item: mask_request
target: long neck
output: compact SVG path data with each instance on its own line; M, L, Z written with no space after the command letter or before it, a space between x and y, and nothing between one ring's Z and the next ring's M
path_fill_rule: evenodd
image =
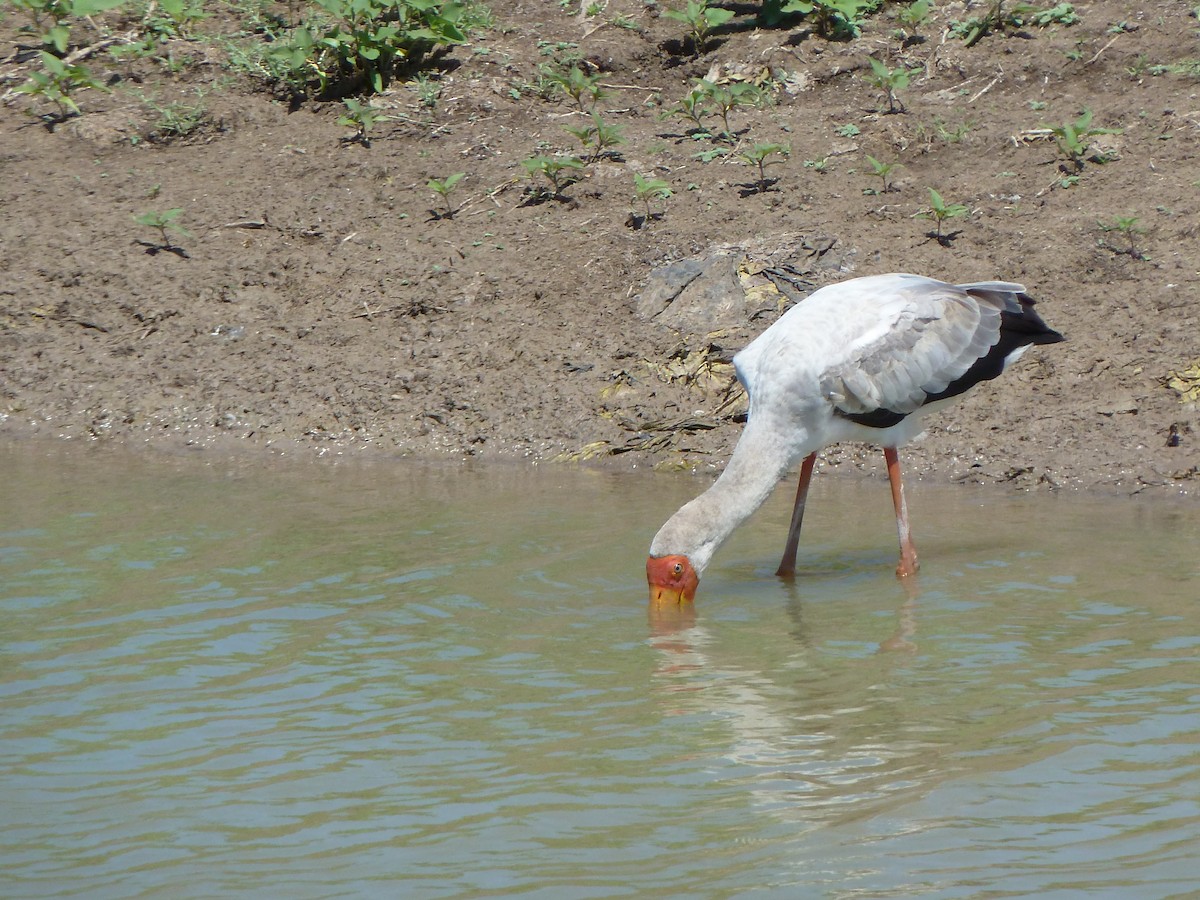
M686 555L699 575L717 549L739 525L763 504L792 463L807 451L803 435L788 435L785 441L776 429L754 426L752 421L746 428L723 473L708 490L681 508L660 530L651 545L651 555L658 556L677 554Z

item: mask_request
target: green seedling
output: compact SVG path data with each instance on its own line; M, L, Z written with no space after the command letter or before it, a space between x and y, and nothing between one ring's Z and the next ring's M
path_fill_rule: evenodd
M208 112L198 91L198 103L191 104L180 101L173 101L161 105L151 98L143 97L144 104L156 113L156 118L153 124L153 135L161 140L186 137L200 128L208 118Z
M837 134L842 137L851 138L856 137L861 135L861 129L853 123L848 123L835 130Z
M714 105L722 120L723 128L722 137L732 140L734 136L729 121L729 114L737 107L748 104L756 105L761 101L762 91L754 85L746 82L736 82L728 84L717 84L701 78L697 88L704 92L705 99Z
M452 206L450 196L459 182L463 179L465 173L460 172L449 175L444 179L430 179L426 186L441 198L445 208L445 212L438 215L439 218L452 219L457 209Z
M590 163L595 161L614 147L625 142L621 135L621 129L617 126L604 123L598 114L593 111L591 115L592 124L575 128L564 125L564 130L575 137L586 150L590 150L590 156L586 161Z
M71 94L86 89L108 90L94 78L86 67L68 63L43 49L39 53L44 69L30 73L30 80L16 88L16 92L50 101L58 108L58 115L52 118L58 122L81 112Z
M932 8L932 0L915 0L899 12L898 17L901 23L907 27L914 30L923 25L928 18Z
M695 135L700 136L709 135L708 130L704 124L703 117L711 111L708 105L708 92L701 86L696 86L684 97L682 101L668 112L668 116L681 118L693 125L691 132Z
M800 0L763 0L757 19L757 24L766 28L774 28L778 26L790 17L810 14L814 4Z
M533 179L540 175L548 181L552 189L548 196L552 199L561 199L563 189L578 180L580 171L586 167L584 160L573 156L538 156L522 161L522 165ZM545 191L539 191L541 195L545 196Z
M888 103L888 113L904 112L904 106L897 96L898 91L907 88L910 80L911 72L905 68L889 69L886 65L875 58L871 57L869 61L872 71L871 75L867 76L868 82L883 92Z
M1101 230L1107 233L1113 232L1123 235L1128 243L1128 247L1120 248L1107 248L1116 252L1128 255L1134 259L1142 261L1148 258L1137 248L1137 238L1145 233L1145 229L1137 226L1139 218L1135 216L1113 216L1111 221L1107 223L1103 222L1098 223Z
M1071 164L1076 172L1082 170L1091 142L1089 138L1100 135L1123 133L1121 129L1097 128L1091 126L1093 115L1090 109L1085 109L1077 120L1057 126L1042 126L1049 130L1054 137L1057 147L1067 162Z
M736 153L737 157L757 169L758 177L754 185L756 192L765 193L774 181L766 176L766 166L774 162L780 162L790 154L790 148L784 145L774 143L757 144L746 150ZM781 159L771 159L778 155Z
M799 12L813 17L814 31L825 38L833 40L854 38L858 36L861 30L861 22L863 15L879 4L873 0L813 0L809 3L802 0L793 0L783 8L789 12Z
M346 143L359 143L366 148L370 146L369 132L380 122L393 118L383 113L368 104L352 98L345 98L343 103L347 111L337 119L337 124L356 129L353 134L341 139Z
M930 203L929 207L916 213L915 217L931 219L935 222L935 231L930 233L942 246L949 246L952 236L944 235L942 230L943 224L946 220L966 215L970 208L962 204L947 204L939 193L932 188L928 188Z
M867 153L865 157L872 170L871 174L880 179L881 183L881 189L866 189L863 193L870 194L886 193L892 189L888 179L893 170L899 166L895 163L883 163Z
M1003 32L1010 28L1019 28L1026 25L1045 27L1053 25L1073 25L1080 19L1071 3L1060 3L1053 7L1041 10L1027 3L1019 2L1007 9L1003 8L1006 0L994 0L983 15L955 23L951 28L951 32L964 40L969 48L991 32Z
M88 17L120 5L126 0L11 0L12 6L19 10L23 10L29 18L34 30L40 37L43 45L53 47L59 56L64 55L70 45L70 20Z
M186 229L179 225L175 221L183 212L182 208L174 208L163 211L150 211L134 217L135 223L157 230L161 238L161 242L155 243L141 240L137 242L147 247L147 252L154 254L161 251L171 252L186 257L186 252L180 247L174 244L170 235L170 231L187 238L192 236Z
M472 22L468 7L460 3L431 0L316 0L323 14L290 31L286 38L276 41L271 53L276 61L271 68L289 74L289 83L297 90L315 82L321 94L344 93L364 85L377 94L388 85L400 61L412 67L425 56L441 48L464 43Z
M641 224L646 224L662 214L655 215L651 210L651 200L665 200L672 196L673 192L666 181L659 179L645 177L634 172L634 181L635 199L644 204L645 214Z
M828 170L828 165L829 157L824 157L820 159L805 159L802 165L805 168L811 169L819 174L825 174Z
M546 80L560 89L574 100L580 111L587 111L606 95L600 84L600 74L588 75L579 66L572 66L564 72L543 64L541 71Z
M728 9L709 7L706 0L689 0L683 9L665 9L662 14L664 17L685 23L690 29L690 38L694 55L699 56L706 49L709 37L713 29L729 22L734 16L734 12Z
M1043 28L1058 25L1068 26L1078 23L1079 17L1072 4L1064 2L1047 9L1036 11L1029 15L1027 20L1029 24Z

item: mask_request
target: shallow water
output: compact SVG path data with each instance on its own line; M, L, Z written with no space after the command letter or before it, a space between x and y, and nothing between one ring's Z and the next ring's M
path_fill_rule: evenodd
M0 450L0 896L191 897L236 896L466 898L471 897L1195 897L1200 836L1200 509L1193 505L911 486L910 503L924 571L912 588L897 583L887 487L817 476L794 586L772 577L789 512L787 487L716 556L691 617L649 614L642 574L645 546L662 519L701 487L690 477L605 474L562 467L469 469L411 464L219 463L17 446Z

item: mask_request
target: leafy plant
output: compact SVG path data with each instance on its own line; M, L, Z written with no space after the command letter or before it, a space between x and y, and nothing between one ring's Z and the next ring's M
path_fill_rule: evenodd
M1089 109L1085 109L1076 121L1054 126L1045 126L1053 136L1060 152L1068 163L1072 164L1076 172L1082 170L1085 158L1092 143L1089 138L1101 135L1122 133L1122 129L1100 128L1092 126L1093 112Z
M756 168L758 173L758 177L754 185L757 192L762 193L768 190L773 181L767 178L765 167L773 162L781 162L783 159L775 160L771 159L774 155L785 159L790 153L790 148L784 145L773 143L765 143L757 144L750 148L737 153L737 157Z
M811 169L819 174L825 174L828 170L828 165L829 157L825 157L818 159L805 159L802 167Z
M852 123L847 123L836 130L837 134L842 137L852 138L861 135L861 129Z
M565 71L560 71L544 64L540 69L547 81L556 86L567 94L574 100L581 111L594 107L597 102L605 96L603 89L599 83L600 74L589 75L575 64Z
M928 18L932 8L932 0L915 0L899 12L898 18L904 25L914 29L923 25Z
M31 72L29 81L15 88L16 92L48 100L56 105L58 113L55 119L60 121L72 114L80 114L79 107L71 95L85 89L108 90L95 79L85 66L68 63L43 49L39 53L43 66L43 70Z
M173 208L163 211L150 211L134 217L135 223L157 230L161 237L161 243L153 244L143 241L138 241L149 248L149 252L167 251L186 256L183 250L172 242L169 232L174 232L185 237L192 237L189 231L174 222L183 212L182 208Z
M939 193L932 188L928 188L930 206L916 213L915 217L931 219L935 222L935 231L929 234L944 246L948 246L952 237L942 233L943 224L946 220L966 215L970 208L962 204L947 204Z
M394 117L383 113L368 103L351 98L345 98L343 103L347 111L337 119L337 124L355 129L355 133L342 140L346 142L357 142L366 147L370 146L369 133L377 123L388 120Z
M972 122L964 122L951 126L939 119L935 119L934 124L934 129L938 137L946 143L959 143L971 130L973 126Z
M898 98L897 92L908 87L911 71L905 68L889 69L887 65L870 56L869 61L873 73L867 77L868 82L884 92L888 105L888 113L904 112L904 106Z
M610 149L625 142L621 135L621 129L617 126L604 123L598 114L593 111L591 115L592 124L575 128L564 125L564 129L579 140L584 149L590 149L590 155L587 162L594 162Z
M540 175L548 181L552 189L548 196L554 199L561 198L561 193L564 188L578 180L579 172L587 166L582 159L574 156L547 156L541 155L522 161L522 165L533 179Z
M273 54L281 60L281 68L304 81L316 81L320 94L345 93L364 83L373 92L381 92L390 81L399 61L412 65L437 48L465 43L468 24L466 7L459 3L436 0L314 0L329 18L326 22L301 25L279 42Z
M667 116L682 118L693 125L692 131L707 136L708 131L704 124L703 119L710 111L708 104L708 93L702 85L696 85L675 107L668 111Z
M188 35L195 24L207 16L202 3L197 0L159 0L149 8L143 24L146 29L152 32L161 40Z
M10 0L12 6L25 12L29 18L33 29L44 45L53 47L58 56L65 54L70 43L70 20L91 16L120 5L126 0Z
M730 21L734 16L734 11L722 8L708 6L707 0L689 0L683 9L665 9L662 14L666 18L682 22L689 27L693 53L698 56L706 49L709 36L713 29Z
M1135 259L1143 262L1147 257L1137 248L1137 238L1145 233L1145 229L1137 226L1139 218L1135 216L1113 216L1109 223L1100 222L1099 226L1103 232L1115 232L1124 236L1128 243L1126 248L1109 248L1116 252L1126 254Z
M201 127L208 117L208 111L203 101L203 93L197 89L197 99L195 103L180 101L171 101L161 105L155 99L142 95L142 101L155 115L150 138L161 140L186 137Z
M1063 2L1042 11L1027 3L1019 2L1007 10L1003 9L1005 0L993 0L983 15L952 24L951 32L964 40L967 47L972 46L985 36L994 31L1002 32L1010 28L1018 28L1026 24L1038 27L1047 27L1054 24L1069 25L1078 22L1078 16L1072 4Z
M1047 9L1034 12L1028 18L1028 23L1038 27L1048 27L1055 24L1067 26L1075 24L1079 21L1079 16L1071 3L1064 2Z
M650 205L652 200L665 200L672 196L673 192L667 182L663 180L643 176L635 172L634 179L635 199L643 203L645 210L645 215L643 219L643 224L647 224L655 218Z
M871 174L881 179L881 189L867 189L863 193L886 193L892 189L888 181L890 174L899 165L895 163L883 163L872 156L868 154L864 157L873 170Z
M809 14L812 10L812 4L801 0L763 0L757 19L758 24L767 28L774 28L780 25L783 21L791 16Z
M451 204L450 195L466 173L462 172L450 174L444 180L430 179L427 184L428 188L435 192L442 200L446 211L439 217L448 219L452 218L456 210Z
M1005 0L993 0L983 15L954 23L951 27L951 32L964 40L965 46L971 47L984 37L994 31L1003 31L1007 26L1019 26L1021 12L1033 9L1027 4L1019 3L1017 7L1006 12L1003 7Z
M789 11L797 11L813 17L815 32L829 39L846 39L857 37L861 29L861 20L864 14L879 4L873 0L813 0L809 2L802 0L793 0L784 8Z
M714 105L722 120L723 126L722 137L732 138L733 134L729 121L729 114L736 108L745 104L757 104L761 98L761 90L753 84L746 82L735 82L728 84L721 84L701 79L697 88L703 92L704 99Z

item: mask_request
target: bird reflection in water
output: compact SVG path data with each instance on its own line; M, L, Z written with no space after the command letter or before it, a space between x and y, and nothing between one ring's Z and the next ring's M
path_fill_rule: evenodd
M692 655L697 651L693 638L702 634L707 642L707 631L698 624L698 613L694 602L659 601L652 599L647 608L650 643L658 650ZM915 638L917 631L917 602L920 596L919 577L896 581L904 598L896 613L897 618L895 631L878 645L878 652L915 652L918 648ZM783 586L787 596L787 610L795 625L792 633L803 646L809 644L804 618L804 609L800 586L793 577L784 580Z

